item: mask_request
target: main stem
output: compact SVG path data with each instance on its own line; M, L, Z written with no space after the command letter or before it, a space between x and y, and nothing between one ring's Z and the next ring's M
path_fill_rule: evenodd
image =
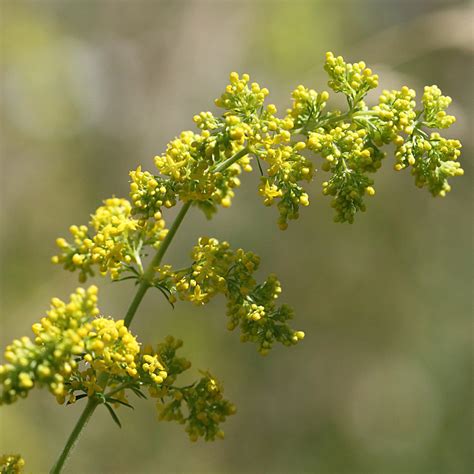
M72 449L75 445L77 441L82 430L84 429L98 404L99 403L97 399L93 397L89 397L86 405L81 415L77 421L59 457L54 465L50 471L50 474L60 473L63 466L69 456Z
M193 201L189 201L184 204L179 213L176 217L164 240L160 245L158 250L154 257L143 274L136 294L128 310L124 319L125 326L129 327L144 296L151 284L152 278L155 272L155 268L160 265L162 259L166 252L178 229L189 209Z
M129 327L145 294L151 285L151 281L155 272L155 268L159 266L167 250L191 205L193 201L187 201L182 207L152 260L143 274L136 293L129 307L124 319L125 326ZM86 405L67 441L59 457L51 469L49 474L59 474L63 467L79 437L96 408L102 402L96 397L89 397ZM226 160L222 162L215 168L214 172L222 172L234 163L249 153L249 149L245 147ZM98 382L105 390L108 380L108 375L104 373L99 376Z

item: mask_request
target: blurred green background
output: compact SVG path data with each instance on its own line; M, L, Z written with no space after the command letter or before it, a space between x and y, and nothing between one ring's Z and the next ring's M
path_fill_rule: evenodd
M192 359L194 368L209 369L225 383L226 395L238 405L238 414L227 422L225 442L191 444L179 424L157 423L153 403L137 401L135 412L120 410L124 428L117 429L104 409L97 411L75 450L65 472L75 473L180 473L465 474L473 471L471 383L472 248L473 48L473 8L468 2L424 0L282 1L169 1L121 0L45 1L1 0L1 303L1 345L30 332L30 325L44 314L52 295L64 298L77 286L77 277L49 264L56 236L66 235L69 224L87 223L89 214L109 195L127 196L129 170L140 164L152 171L152 160L178 132L193 127L192 116L202 110L214 110L213 101L227 83L230 70L246 72L271 91L271 100L283 111L288 105L290 91L300 83L319 90L328 89L322 67L327 49L354 61L363 59L381 75L381 87L398 88L407 83L421 94L423 85L435 83L454 100L452 111L459 120L448 133L464 141L462 163L467 175L453 180L453 190L446 199L433 199L426 190L416 190L409 173L393 173L390 155L376 179L377 195L352 226L332 223L332 210L320 191L320 176L312 186L312 204L285 233L276 229L277 210L264 208L256 191L258 176L247 176L232 208L209 222L195 209L167 254L169 263L184 263L198 235L212 235L262 255L261 275L277 272L283 283L283 301L296 307L296 327L306 330L305 342L290 349L276 348L266 359L259 356L253 346L240 344L237 334L226 332L223 299L201 310L181 302L173 312L158 292L149 292L132 328L144 343L155 343L170 333L185 339L183 354ZM44 391L35 391L27 399L0 410L0 452L22 452L30 473L48 472L81 410L81 404L62 408ZM127 282L114 284L100 279L103 312L121 318L134 290Z

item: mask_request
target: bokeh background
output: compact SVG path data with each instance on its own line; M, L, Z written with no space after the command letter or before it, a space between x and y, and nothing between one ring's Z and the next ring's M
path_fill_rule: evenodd
M307 333L304 343L290 349L277 348L265 359L226 330L223 299L201 310L182 303L173 311L158 292L149 292L132 327L144 342L154 343L170 333L185 339L183 354L192 359L194 368L208 369L225 382L226 395L238 405L238 414L225 424L226 441L191 444L179 424L157 423L153 403L137 401L135 411L120 410L124 428L118 430L104 409L97 411L75 450L65 472L74 473L181 473L462 474L472 472L471 369L472 264L473 12L470 2L425 0L189 1L116 0L46 1L0 0L1 26L1 343L30 332L30 325L44 313L52 296L64 298L77 286L77 277L49 264L56 236L67 234L68 225L84 223L103 198L127 195L129 170L140 164L152 171L152 160L178 132L193 127L192 116L202 110L214 110L213 100L225 86L230 70L246 72L270 89L272 101L285 110L291 90L300 83L320 90L328 89L322 67L327 49L354 61L364 59L380 74L382 87L397 88L407 84L421 92L424 85L435 83L455 99L451 109L459 120L448 133L463 140L465 177L453 180L453 190L446 199L433 199L426 190L417 190L409 173L394 173L389 158L376 179L377 195L352 226L332 223L332 210L320 191L320 176L312 186L312 204L285 233L276 229L276 210L264 208L256 191L258 176L247 176L232 208L209 222L195 209L167 254L169 263L184 263L197 237L207 233L262 255L261 276L274 271L283 280L283 300L296 308L296 325ZM0 444L2 452L22 452L30 473L47 473L83 407L59 407L45 391L34 391L28 399L0 409ZM103 313L121 317L135 289L127 282L115 284L99 280Z

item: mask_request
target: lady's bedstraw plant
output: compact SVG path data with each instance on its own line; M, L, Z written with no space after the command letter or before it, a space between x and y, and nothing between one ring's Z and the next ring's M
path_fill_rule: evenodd
M203 306L219 293L227 299L228 329L240 328L241 340L255 343L260 354L267 354L275 343L291 346L304 338L304 333L287 325L294 313L287 305L276 305L282 287L273 274L261 283L253 278L261 260L254 254L209 237L201 237L193 248L189 265L177 270L162 260L190 206L198 207L209 219L221 207L230 207L242 171L250 172L255 163L261 175L259 191L265 206L277 206L279 226L283 231L310 201L305 183L310 183L316 171L312 158L322 157L321 169L328 174L321 191L330 197L336 221L352 223L358 211L366 211L365 199L375 194L373 175L381 166L385 156L382 146L392 143L396 146L394 170L410 168L417 186L426 187L435 196L445 196L450 189L447 178L464 174L458 162L461 145L459 141L442 137L435 129L448 128L456 119L445 112L451 101L435 86L425 87L419 108L415 101L415 91L407 87L383 92L375 106L369 108L363 100L368 91L378 86L378 76L362 62L350 64L328 52L325 67L330 79L328 85L335 92L344 94L347 100L347 110L327 110L328 92L318 92L300 85L292 92L292 105L282 117L277 116L277 108L272 104L264 105L269 90L249 81L249 75L230 74L230 83L215 103L223 114L203 112L193 118L199 131L185 131L169 143L165 152L155 157L157 174L138 168L131 173L129 200L115 197L106 200L92 215L89 225L71 226L69 239L58 238L59 254L52 259L67 270L78 272L80 283L97 273L117 281L132 279L137 283L137 292L124 318L117 320L102 315L97 305L97 287L78 288L66 302L53 297L50 310L33 327L34 338L25 337L15 340L5 350L5 365L0 366L1 403L9 404L27 396L34 387L46 387L60 404L71 404L86 398L85 408L51 472L60 472L75 440L99 404L107 409L115 422L120 425L115 409L120 405L130 407L130 395L155 398L160 419L182 423L193 442L201 437L207 440L224 437L220 424L237 409L223 397L222 385L208 372L202 372L193 384L182 386L179 377L192 364L177 353L183 343L169 336L155 347L141 345L129 328L147 289L157 288L173 305L178 298ZM17 456L2 457L2 472L18 472L24 462ZM181 202L181 209L170 227L165 224L164 213ZM144 268L144 256L154 250L154 257Z

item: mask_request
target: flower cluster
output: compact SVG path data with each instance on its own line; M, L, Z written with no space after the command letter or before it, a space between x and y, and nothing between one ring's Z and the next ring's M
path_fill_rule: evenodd
M148 216L161 211L161 206L172 207L178 199L185 202L192 201L210 217L217 210L217 206L230 207L235 190L240 184L239 176L242 171L251 171L251 154L255 157L263 175L262 162L268 163L268 176L262 177L261 193L266 205L271 205L277 197L280 214L279 226L285 229L287 220L297 218L300 203L305 206L309 204L308 196L299 183L304 180L311 181L314 166L300 152L306 147L304 142L291 143L292 131L308 113L317 118L314 107L321 109L328 97L327 93L305 98L304 89L299 93L299 104L282 119L276 116L277 108L272 104L263 107L268 91L257 83L249 83L249 76L232 73L224 94L215 103L226 110L222 117L216 117L210 112L202 112L193 118L201 133L185 131L168 144L166 152L155 157L155 163L161 176L154 176L139 169L132 173L131 199L138 212Z
M307 88L300 84L292 93L292 107L287 110L287 116L293 120L295 129L303 131L305 129L313 129L322 115L324 109L329 98L329 94L326 90L318 94L315 90Z
M83 359L89 363L94 370L98 372L106 372L113 375L122 376L128 375L133 377L137 375L137 367L136 360L140 350L139 344L135 338L124 325L124 321L101 317L93 320L87 328L88 332L86 341L86 354Z
M228 329L232 330L239 326L241 333L241 340L255 342L261 354L267 354L275 341L287 345L295 344L304 337L304 333L290 328L287 321L293 317L293 311L287 306L276 307L275 302L281 292L280 283L274 275L269 276L262 284L257 285L253 275L258 268L260 260L255 254L240 249L232 250L227 242L220 242L216 239L202 237L194 248L191 255L193 262L191 267L174 272L171 266L164 266L158 269L158 278L156 285L166 288L172 294L177 293L180 298L199 305L207 303L211 298L220 293L227 298Z
M373 180L367 176L367 172L375 172L380 166L385 154L375 147L368 135L367 130L363 128L357 128L350 124L342 122L339 126L326 130L321 128L309 134L308 148L321 154L326 159L322 166L323 170L331 172L332 176L329 180L323 183L323 193L333 197L333 207L337 210L336 221L344 221L353 222L355 213L360 210L365 211L364 195L373 196L375 192L372 186Z
M276 203L280 216L278 222L280 229L286 229L288 219L296 219L299 215L299 207L309 205L309 196L301 185L302 181L311 181L314 171L312 163L300 153L306 146L305 141L292 141L295 129L302 125L303 120L316 119L324 106L328 97L327 93L318 94L307 90L302 86L293 93L294 105L283 119L276 117L277 109L273 103L264 107L264 100L269 91L256 83L249 84L249 77L245 74L240 78L236 73L232 73L226 91L215 103L227 110L227 118L232 117L241 123L242 138L246 140L247 147L257 160L262 175L259 193L263 196L266 207ZM266 174L263 170L262 163L266 164Z
M154 218L159 223L162 219L162 207L168 208L173 207L176 203L176 193L173 189L173 180L153 175L147 171L142 171L141 165L135 170L130 171L131 182L130 187L130 196L132 203L132 213L142 219Z
M209 218L216 211L218 204L229 208L234 193L233 189L241 185L238 177L243 169L249 171L248 157L243 158L240 164L235 163L220 172L216 172L214 168L217 162L230 156L242 147L235 131L236 125L230 121L221 119L219 123L220 133L212 134L208 127L215 126L208 120L201 120L203 116L198 116L194 119L203 129L200 135L190 131L182 132L180 136L170 142L165 153L155 157L155 163L161 175L168 176L177 197L182 201L194 201L205 213ZM168 203L177 202L168 198Z
M451 102L451 97L443 96L437 86L425 87L422 99L423 109L411 113L412 120L404 131L409 136L397 135L393 141L397 146L395 155L396 159L395 170L399 171L411 166L411 171L415 178L415 184L419 187L427 187L434 196L444 197L451 189L447 178L463 175L464 171L458 161L460 155L461 143L455 139L446 139L437 132L426 133L422 128L449 128L454 122L456 117L446 114L445 110ZM415 106L414 100L411 105Z
M313 174L313 168L312 163L299 153L306 147L305 143L300 141L293 145L280 145L276 148L269 146L264 150L260 151L259 156L266 161L268 165L267 176L262 176L259 192L264 198L264 204L267 206L273 205L274 199L278 199L278 208L280 215L279 222L279 227L283 230L287 228L288 224L288 219L295 219L299 217L299 206L309 206L309 197L303 188L299 183L304 180L310 181Z
M163 343L158 344L156 351L149 347L145 348L146 357L159 359L167 367L167 379L158 387L149 387L149 392L152 397L157 399L158 419L166 421L176 421L184 426L191 440L195 441L200 437L208 441L223 437L223 432L219 425L229 416L236 412L235 406L223 397L223 386L208 372L202 372L202 377L194 383L181 387L176 384L178 377L191 367L191 363L186 359L177 355L177 351L184 345L181 340L168 336Z
M192 200L210 217L215 211L218 204L229 208L236 187L240 184L238 177L242 170L251 172L250 153L255 156L261 170L261 161L268 163L268 177L263 177L260 189L266 205L272 204L275 197L279 199L280 227L285 228L287 219L297 218L299 204L308 205L308 196L298 183L303 180L311 181L313 168L311 163L299 153L305 146L305 142L291 143L291 131L295 126L295 121L290 114L282 120L276 116L276 108L272 103L264 108L264 101L269 91L256 83L249 83L249 77L246 73L241 77L234 72L230 76L230 83L221 97L216 100L216 105L227 110L222 117L216 117L210 112L203 112L195 116L194 120L201 131L200 135L190 131L184 132L169 143L165 153L155 157L155 163L161 175L168 177L173 183L173 190L182 202ZM315 107L322 107L327 94L313 99ZM304 115L307 111L299 110L300 115Z
M398 90L384 90L379 98L379 104L374 106L372 109L380 120L379 129L381 129L381 136L388 142L394 139L397 133L405 132L409 134L412 133L417 115L415 110L416 104L415 98L417 93L413 90L405 86Z
M186 425L186 429L191 441L197 441L199 437L203 437L207 441L212 441L218 438L224 438L224 433L220 428L220 423L225 421L227 417L236 413L236 407L231 403L223 398L222 389L222 385L208 372L204 372L202 378L190 386L180 389L175 389L168 393L168 397L162 401L158 402L157 406L160 420L175 421ZM183 412L183 404L186 408Z
M342 56L335 57L333 53L329 52L326 55L326 60L324 68L327 72L330 78L328 85L336 92L342 92L348 97L351 106L357 104L366 94L369 90L378 87L378 75L373 73L371 69L366 67L366 63L362 61L352 64L345 62Z
M151 347L147 347L144 351L145 353L159 358L163 363L167 369L168 376L167 376L164 387L169 387L175 383L178 376L191 367L191 362L183 357L178 357L176 353L183 345L183 341L179 339L176 339L172 336L167 336L163 342L157 345L157 349L154 353ZM153 396L157 397L160 395L155 392Z
M22 473L25 465L24 459L19 455L2 455L0 458L0 474L18 474Z
M422 101L424 108L424 121L426 126L432 128L448 128L457 120L454 116L446 114L445 111L453 100L448 96L443 96L441 90L435 85L430 86L425 86Z
M64 268L71 271L79 270L79 278L82 283L89 276L94 275L93 267L98 266L100 274L104 275L109 272L112 279L117 279L124 270L133 270L132 264L136 264L141 270L141 251L143 247L149 245L156 247L166 236L165 224L160 213L155 213L151 220L143 219L137 220L132 215L132 206L127 199L111 198L104 201L104 205L98 208L91 218L90 224L96 233L91 233L88 227L84 225L78 226L74 225L69 228L74 241L69 242L62 238L57 239L56 244L61 249L61 253L53 258L53 263L63 264Z
M422 187L427 186L430 192L435 196L439 196L443 197L452 189L448 182L448 178L456 176L462 176L464 172L460 164L457 160L460 154L461 143L458 140L446 139L442 137L434 131L430 136L425 138L423 135L415 134L406 141L399 140L401 144L397 147L396 154L397 163L394 169L401 170L409 166L412 166L412 173L415 177L415 182L418 187Z
M146 397L141 390L146 386L150 395L161 400L158 404L161 419L174 419L187 424L187 430L192 440L200 436L208 440L223 436L219 424L236 411L235 407L222 397L222 388L210 374L206 373L194 384L183 387L176 386L177 377L191 366L189 361L175 354L183 342L170 336L153 351L148 345L142 351L138 342L121 320L100 317L97 305L97 288L92 286L87 290L79 288L71 296L68 304L55 297L47 314L40 322L33 325L34 340L24 337L8 346L5 352L6 364L0 366L0 404L14 402L19 398L26 397L29 391L36 386L46 386L59 403L72 403L84 397L97 397L108 409L116 422L120 423L112 407L130 406L127 394L128 389L141 397ZM9 467L13 466L16 458L10 456L4 460ZM107 374L108 393L105 388L101 375ZM179 417L170 416L169 412L180 413ZM187 416L182 412L185 404L187 408ZM164 400L171 397L171 401L166 405ZM12 470L5 472L19 472Z
M77 359L85 350L89 322L99 314L96 304L97 298L97 287L91 287L86 291L81 288L71 295L70 303L66 303L54 297L51 302L51 308L39 323L34 324L32 329L36 337L34 341L27 337L15 340L6 349L4 354L6 365L0 365L0 382L2 386L2 391L0 395L0 403L13 403L20 397L26 397L28 393L36 384L47 386L51 393L62 403L67 393L67 380L77 367Z
M168 377L165 367L157 357L140 353L140 346L136 339L124 325L123 320L115 320L99 316L97 305L97 287L91 286L86 290L79 288L71 296L69 304L53 297L51 308L41 320L32 327L35 337L34 341L27 337L16 340L6 348L5 354L6 364L0 366L0 381L2 388L0 403L13 403L20 397L26 397L28 393L35 385L47 387L60 403L64 402L69 394L68 402L74 402L78 391L92 397L94 393L104 391L98 382L100 372L108 374L110 386L137 381L154 387L162 383Z
M357 212L367 209L363 197L375 195L374 180L368 175L379 169L386 154L380 148L383 144L395 143L396 171L411 166L417 187L427 186L433 195L444 196L451 188L447 181L449 177L462 175L463 171L457 161L460 154L460 141L442 138L437 132L426 133L425 128L448 128L456 118L445 113L451 99L442 95L438 86L425 87L421 111L416 108L415 91L405 86L398 90L383 90L378 104L369 109L362 100L370 88L377 87L378 77L362 63L346 64L341 56L336 58L328 52L325 67L330 76L329 86L334 90L345 94L350 108L345 114L337 111L317 115L317 119L308 118L306 124L302 123L299 131L307 136L307 147L325 158L321 169L331 173L331 177L323 183L323 194L332 196L332 205L336 211L335 221L352 223Z

